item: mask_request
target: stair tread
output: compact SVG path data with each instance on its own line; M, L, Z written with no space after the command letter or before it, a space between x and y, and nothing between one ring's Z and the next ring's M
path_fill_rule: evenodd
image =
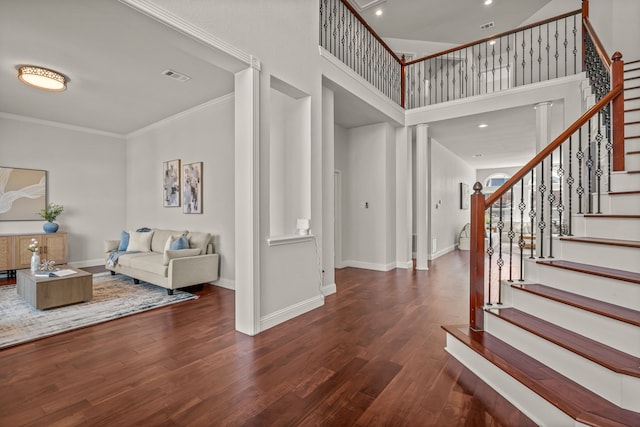
M636 248L640 248L640 241L628 240L602 238L590 237L570 236L572 237L561 237L560 240L567 241L571 241L587 243L607 245L614 246L619 246Z
M611 195L621 195L636 194L640 194L640 190L633 190L631 191L625 191L609 192L606 194Z
M640 121L635 121L631 122L625 122L625 125L631 125L640 124Z
M625 61L624 65L626 66L637 63L640 63L640 59L635 60Z
M640 154L640 150L638 151L630 151L625 153L625 154L630 155Z
M603 398L565 377L531 357L484 331L473 331L467 326L443 326L443 329L474 351L572 418L588 425L608 426L625 425L638 425L640 421L640 414L620 408Z
M624 81L628 81L633 80L640 79L640 76L636 76L632 77L629 77L624 79Z
M640 219L640 215L622 214L584 214L584 217L591 218L612 218L625 219L623 218L630 219ZM627 171L627 173L635 173L635 171Z
M559 302L613 319L640 327L640 311L633 310L629 308L616 305L559 289L540 284L514 284L510 287L520 290ZM640 370L640 363L638 367Z
M624 138L625 140L630 139L636 139L640 138L640 136L627 136Z
M537 261L537 264L569 270L602 277L640 284L640 273L633 272L605 267L598 266L570 261L560 260L553 261Z
M487 309L490 313L514 325L593 362L615 372L635 377L640 377L640 358L628 354L547 321L514 308Z
M640 98L640 96L638 97L625 98L624 101L628 101L639 100Z
M625 113L630 112L640 111L640 108L632 108L630 109L625 109L624 111Z

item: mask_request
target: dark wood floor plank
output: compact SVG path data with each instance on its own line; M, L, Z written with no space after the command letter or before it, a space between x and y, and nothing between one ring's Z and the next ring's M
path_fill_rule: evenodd
M237 426L242 425L362 425L435 426L452 425L529 426L533 423L444 351L445 337L440 324L466 322L468 314L468 252L456 251L431 262L429 271L398 270L381 272L348 268L336 271L337 294L326 297L324 306L251 338L234 331L234 292L209 285L195 291L200 298L17 346L0 351L0 426L59 425Z

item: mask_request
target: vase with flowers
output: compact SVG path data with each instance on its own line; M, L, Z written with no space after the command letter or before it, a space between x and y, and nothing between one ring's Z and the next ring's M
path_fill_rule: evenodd
M35 273L38 269L40 265L39 246L38 239L32 238L30 243L27 248L32 254L31 259L30 268L32 273Z
M58 230L59 226L58 224L54 222L55 220L64 210L63 206L52 203L48 203L50 204L44 209L42 209L39 213L40 216L48 222L44 224L43 228L46 233L54 233Z

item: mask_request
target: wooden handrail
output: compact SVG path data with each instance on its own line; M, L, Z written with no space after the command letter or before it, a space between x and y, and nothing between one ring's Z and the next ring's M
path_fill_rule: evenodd
M583 18L583 25L590 37L593 42L597 52L606 68L610 73L611 67L611 60L607 54L605 49L596 33L591 24L588 18Z
M623 92L623 85L617 85L606 95L563 132L553 141L542 150L531 160L517 172L504 184L499 189L486 199L485 204L485 208L490 207L503 196L528 173L555 150L581 127L599 111L620 94Z
M403 63L402 61L397 55L369 25L355 9L347 0L341 0L341 3L347 7L354 15L360 22L371 34L391 55L401 66Z
M579 14L583 11L579 9L550 18L511 30L481 39L430 55L413 60L405 63L406 66L410 65L457 51L463 49L479 44L522 31L542 25Z

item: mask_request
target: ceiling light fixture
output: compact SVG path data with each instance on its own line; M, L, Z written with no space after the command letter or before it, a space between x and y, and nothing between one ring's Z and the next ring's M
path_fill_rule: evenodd
M492 4L493 0L485 0L484 3L484 5L488 5L487 6L491 4Z
M482 123L483 124L479 124L478 127L479 128L484 128L488 127L488 124Z
M377 16L381 16L383 12L382 9L377 9L375 13Z
M33 66L21 66L18 71L18 76L19 80L28 85L50 91L62 91L66 89L66 78L62 75L54 71L44 68Z

